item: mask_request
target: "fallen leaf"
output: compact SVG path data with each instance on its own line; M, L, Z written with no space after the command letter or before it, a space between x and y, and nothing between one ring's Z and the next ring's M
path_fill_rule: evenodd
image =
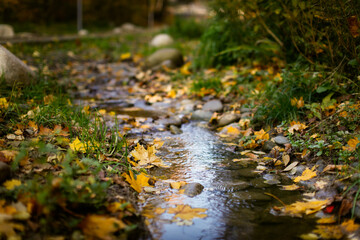
M292 163L286 167L283 171L285 172L290 171L295 167L297 166L299 162L297 161L296 161Z
M85 144L81 142L78 138L77 136L76 138L73 142L69 144L70 149L71 149L76 152L77 151L83 152L84 153L86 152L86 148Z
M95 239L93 238L101 239L105 240L114 239L114 238L113 234L118 231L125 228L127 226L122 221L116 218L100 215L89 215L81 222L80 226L85 236L90 239Z
M254 134L256 136L255 140L269 140L269 134L267 133L262 129L259 131L255 131Z
M187 184L185 181L181 181L179 182L170 182L170 187L173 189L179 189Z
M360 226L360 225L355 223L354 220L355 219L350 219L345 221L341 224L341 228L345 230L346 232L351 233L356 231L359 230Z
M9 105L9 104L6 99L7 98L0 98L0 108L5 109L7 109Z
M294 216L301 217L304 215L302 214L308 215L317 212L326 207L326 205L331 202L330 201L329 199L321 200L314 199L310 201L302 202L298 201L294 203L280 208L285 215L289 215Z
M357 146L359 143L360 142L358 138L354 138L352 139L351 139L347 142L348 146L343 146L343 150L349 151L351 152L355 151Z
M305 181L311 179L316 176L317 176L316 171L314 171L308 168L307 168L303 171L302 175L295 178L294 181L295 182Z
M284 162L284 166L287 166L290 161L290 156L287 154L283 154L282 158L283 164Z
M166 168L170 166L165 165L161 159L157 156L155 155L156 151L155 146L148 147L146 150L142 145L138 143L134 150L130 153L138 163L136 164L141 167L150 168L154 166Z
M0 161L7 163L12 162L15 158L19 152L14 150L4 150L0 151Z
M343 238L343 234L340 227L337 225L318 225L314 231L313 229L313 233L318 234L320 239L341 239Z
M16 187L21 185L21 181L20 181L16 179L12 179L12 180L5 181L3 184L4 187L9 190L13 190Z
M292 191L296 190L300 188L298 185L294 184L290 185L284 185L282 186L282 190L291 191Z
M48 96L44 96L43 100L45 105L47 105L53 102L54 100L54 96L52 95L46 95Z
M171 214L175 214L174 218L180 218L184 220L191 220L194 218L204 218L208 215L203 213L204 212L208 209L200 208L191 208L191 206L187 205L178 205L174 208L172 208L168 209L168 213Z
M128 183L129 183L131 187L139 193L143 192L142 191L142 187L149 186L150 186L148 181L149 181L150 178L144 173L142 172L139 174L135 176L134 177L134 173L131 171L129 171L130 175L123 173L123 175Z
M332 216L319 219L316 221L318 224L329 224L336 223L336 219L334 215L332 215Z
M293 121L289 124L291 125L289 129L287 130L291 133L294 134L294 131L300 131L305 129L308 127L305 124L298 122Z
M120 55L120 59L123 60L129 59L131 57L131 53L129 52L125 53L123 53Z

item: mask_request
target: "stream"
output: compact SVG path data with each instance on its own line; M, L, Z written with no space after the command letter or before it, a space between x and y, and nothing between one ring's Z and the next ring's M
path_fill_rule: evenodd
M77 97L81 103L87 102L84 97L97 97L96 107L116 112L118 118L133 118L143 124L150 124L150 129L146 130L135 128L128 131L129 138L144 139L150 142L157 137L165 143L156 153L170 168L150 168L149 173L158 179L152 192L144 191L139 195L140 206L143 214L146 218L146 223L154 239L174 240L181 239L297 239L299 235L311 231L314 225L314 220L310 218L295 218L283 216L276 216L273 212L272 207L282 205L279 201L264 193L269 193L281 199L286 205L301 199L301 194L297 191L287 191L281 190L281 185L288 185L293 183L284 173L268 174L254 172L258 163L251 161L245 161L233 162L233 159L242 158L241 154L225 143L215 132L208 129L205 122L190 121L181 125L181 133L171 134L161 122L169 116L181 115L179 102L174 99L150 105L146 104L138 95L126 93L121 84L116 84L109 86L108 82L100 81L98 86L91 84L91 92L88 86L82 86L83 94ZM204 218L193 218L191 222L173 218L175 214L171 214L166 211L179 205L188 205L192 208L199 208L206 209ZM194 196L189 196L169 187L169 181L185 181L189 183L199 183L205 188ZM119 123L123 127L125 123ZM114 122L108 124L113 126Z

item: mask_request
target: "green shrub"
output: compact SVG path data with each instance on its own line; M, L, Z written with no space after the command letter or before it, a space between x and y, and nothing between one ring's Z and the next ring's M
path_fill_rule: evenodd
M204 22L197 21L194 19L188 19L177 17L176 17L171 25L163 32L165 32L172 36L176 38L180 38L191 39L200 38L203 33L205 29L205 25Z

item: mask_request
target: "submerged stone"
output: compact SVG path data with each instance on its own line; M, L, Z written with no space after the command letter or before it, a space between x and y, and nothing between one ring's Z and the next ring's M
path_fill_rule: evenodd
M200 194L204 188L204 186L199 183L188 183L179 190L183 190L185 195L190 196L188 197L193 197Z

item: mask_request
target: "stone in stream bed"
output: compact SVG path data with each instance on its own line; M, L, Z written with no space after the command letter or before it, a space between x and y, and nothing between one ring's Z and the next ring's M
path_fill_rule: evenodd
M243 201L249 201L266 202L271 201L272 199L271 197L267 195L262 192L252 191L242 191L240 192L236 192L232 194L232 198L233 197L237 198Z
M145 70L150 69L154 70L158 69L162 67L162 65L166 65L168 68L172 68L173 69L182 66L184 63L183 57L182 53L178 50L173 48L165 48L157 51L150 55L146 60L144 64L144 68Z
M239 120L240 119L240 115L239 114L229 113L225 113L223 116L222 115L218 121L217 127L222 127L232 123Z
M182 190L184 194L190 197L193 197L200 194L204 188L204 186L199 183L189 183L179 189Z
M206 111L216 112L218 111L222 111L223 107L223 105L221 101L216 99L209 101L204 104L202 109Z
M212 115L213 114L209 111L201 110L197 110L193 112L191 116L191 120L208 121L211 119Z
M213 185L212 189L220 191L229 192L234 192L244 190L251 186L249 182L241 181L236 181L232 182L224 182L216 184Z
M183 133L183 131L176 126L174 125L170 125L170 127L169 128L171 133L174 134L174 135Z
M273 149L272 148L276 146L276 143L272 141L265 141L263 146L262 149L264 152L269 152Z

